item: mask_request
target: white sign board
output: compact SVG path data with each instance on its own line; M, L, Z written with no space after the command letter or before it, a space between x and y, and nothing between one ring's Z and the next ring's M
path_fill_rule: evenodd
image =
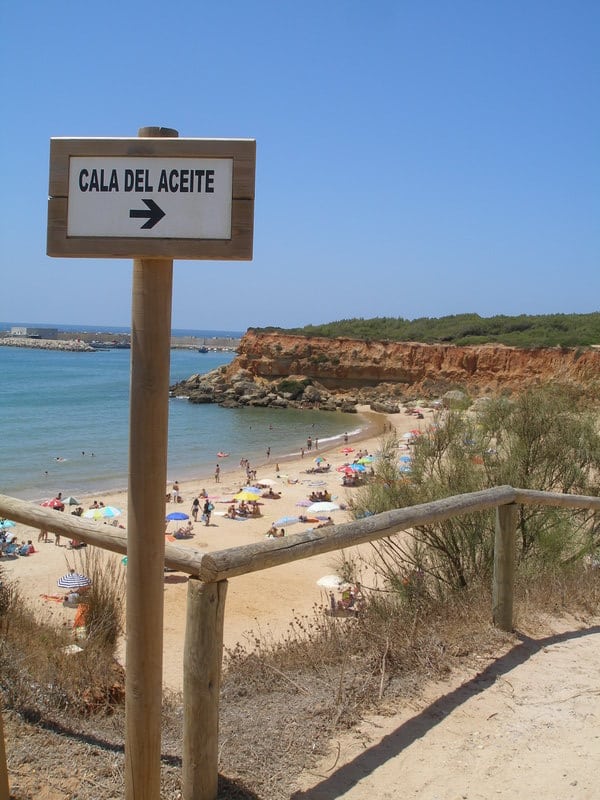
M181 139L177 137L141 136L137 138L52 138L50 144L50 162L47 245L47 255L62 257L204 259L209 260L252 260L255 180L256 141L249 139Z
M67 236L100 236L208 239L228 239L231 235L231 219L233 159L97 157L71 157L69 165L69 198L67 224Z

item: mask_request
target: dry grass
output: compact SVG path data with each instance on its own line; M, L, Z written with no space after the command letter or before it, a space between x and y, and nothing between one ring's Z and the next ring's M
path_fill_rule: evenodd
M222 775L219 798L286 800L290 795L290 780L326 750L337 729L354 725L366 711L375 708L392 713L420 690L427 680L442 677L451 670L492 660L516 640L492 627L490 620L491 597L488 587L480 586L454 595L443 603L430 600L400 605L387 594L371 601L360 618L331 618L318 606L310 617L295 617L281 641L267 638L260 631L226 653L220 719L220 767ZM90 712L76 688L93 679L108 687L114 674L108 664L102 664L93 648L66 662L58 655L65 640L64 630L43 632L27 614L13 610L3 616L0 668L5 707L10 709L5 719L13 797L21 799L38 796L43 785L48 800L76 797L80 800L104 800L123 796L123 708L108 699ZM533 629L549 616L569 612L585 616L597 612L600 595L600 570L577 570L520 578L517 587L518 627ZM180 696L165 697L163 739L162 798L180 798L182 713ZM73 663L77 663L80 676L73 682Z

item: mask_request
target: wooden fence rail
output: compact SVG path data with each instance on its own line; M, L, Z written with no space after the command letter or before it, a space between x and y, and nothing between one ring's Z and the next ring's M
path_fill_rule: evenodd
M165 545L165 565L189 575L184 662L183 800L215 800L217 793L218 763L218 716L223 638L223 626L227 579L320 554L348 548L424 525L438 522L457 516L496 509L492 598L494 624L504 630L512 631L517 505L538 505L600 512L600 498L529 490L501 486L477 492L455 496L403 509L397 509L346 523L234 548L206 553L172 544ZM127 554L127 531L52 510L0 494L0 517L70 537L113 552Z

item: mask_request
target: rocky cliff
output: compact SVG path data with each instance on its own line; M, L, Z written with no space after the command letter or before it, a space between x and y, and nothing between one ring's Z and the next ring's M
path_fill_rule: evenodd
M453 388L466 389L475 394L494 392L506 387L517 388L533 383L560 381L584 384L600 381L600 349L537 348L521 349L497 345L462 347L450 345L374 341L368 342L346 339L307 338L298 336L248 332L242 339L235 362L230 366L230 370L246 369L253 375L273 380L293 375L309 376L331 389L357 388L385 383L399 384L418 393L437 393Z
M440 397L449 390L460 390L473 397L507 391L517 391L527 386L551 381L579 385L590 395L598 397L600 390L600 349L536 348L524 349L495 345L460 347L452 345L333 339L248 331L241 341L236 359L212 378L210 390L205 377L196 376L173 389L176 394L201 392L200 402L229 401L239 404L272 405L274 397L264 400L270 393L298 404L310 404L322 407L340 407L340 403L370 402L374 400ZM221 397L209 399L216 387Z

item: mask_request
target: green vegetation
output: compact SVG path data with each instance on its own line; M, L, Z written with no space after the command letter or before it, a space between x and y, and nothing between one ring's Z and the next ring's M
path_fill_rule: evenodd
M597 496L600 492L600 435L592 415L577 407L577 397L558 386L528 390L513 401L502 398L488 401L479 412L450 412L428 433L419 437L413 448L410 472L402 472L397 440L387 439L373 481L365 486L353 500L353 511L358 517L506 484L520 488ZM462 516L414 530L411 536L390 537L373 544L373 567L392 591L428 594L440 598L485 579L492 573L493 512ZM519 568L523 574L542 574L546 569L559 570L594 554L600 544L600 522L598 515L538 506L518 506Z
M520 347L561 346L566 347L585 347L600 343L600 312L585 314L568 314L508 316L500 315L487 318L474 314L453 315L439 318L422 318L411 320L400 318L381 317L369 319L358 318L341 320L320 325L309 325L302 328L254 328L256 332L277 332L306 336L341 337L365 340L377 340L434 343L448 343L458 345L478 345L488 343L497 343Z
M291 379L283 379L276 385L277 392L283 395L289 395L292 400L298 399L302 394L305 388L311 383L310 379L295 380Z

